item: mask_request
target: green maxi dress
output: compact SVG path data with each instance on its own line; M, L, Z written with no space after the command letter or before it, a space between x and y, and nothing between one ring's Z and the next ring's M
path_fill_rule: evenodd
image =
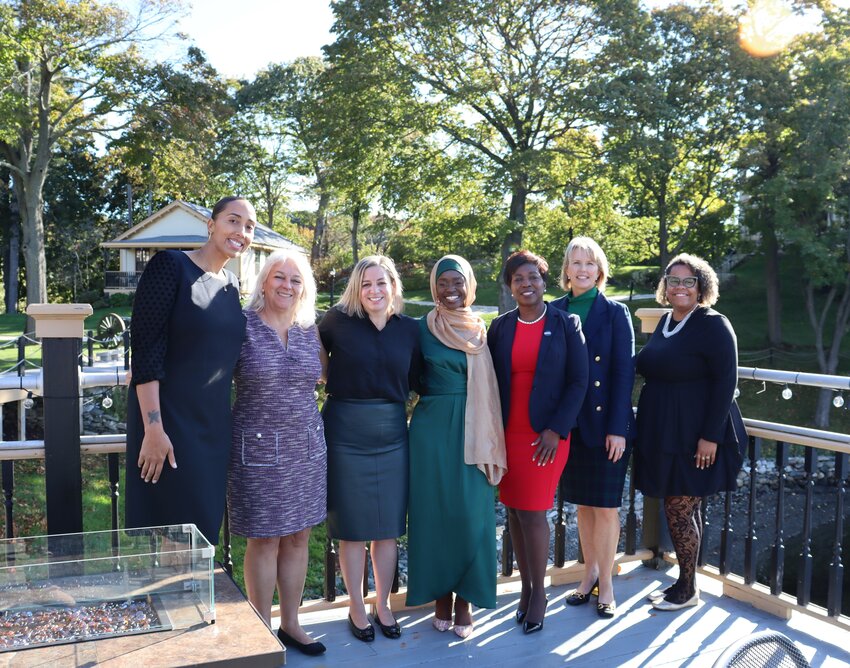
M476 466L464 464L464 426L466 399L467 367L466 354L445 346L432 335L423 317L420 321L420 338L425 367L420 398L412 416L409 433L410 461L410 477L408 523L408 605L422 605L453 591L480 608L496 608L496 578L495 493L482 472Z

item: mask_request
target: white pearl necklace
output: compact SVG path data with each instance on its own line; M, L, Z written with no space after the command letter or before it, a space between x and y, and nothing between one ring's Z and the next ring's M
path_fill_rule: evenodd
M700 304L696 304L672 330L669 329L669 325L672 320L672 311L665 321L662 329L662 333L665 338L669 338L678 333L682 329L689 318L699 305Z
M531 321L526 321L518 316L518 322L523 323L521 324L531 325L535 324L544 318L547 312L548 304L544 302L544 309L541 315Z

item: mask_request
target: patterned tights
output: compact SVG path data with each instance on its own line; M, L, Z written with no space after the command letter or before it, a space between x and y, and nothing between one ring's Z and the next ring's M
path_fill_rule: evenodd
M702 525L700 513L701 497L681 496L673 496L664 498L664 507L669 529L679 565L679 578L673 589L665 598L669 601L675 603L682 603L694 596L696 585L695 576L702 531Z

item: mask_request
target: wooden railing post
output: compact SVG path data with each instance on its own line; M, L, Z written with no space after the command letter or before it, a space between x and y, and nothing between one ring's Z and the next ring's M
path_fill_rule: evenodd
M47 530L49 534L79 533L83 531L82 486L79 421L80 409L80 379L78 362L85 318L93 313L89 304L30 304L27 308L27 315L33 318L36 324L36 336L42 338L42 354L44 402L45 477Z

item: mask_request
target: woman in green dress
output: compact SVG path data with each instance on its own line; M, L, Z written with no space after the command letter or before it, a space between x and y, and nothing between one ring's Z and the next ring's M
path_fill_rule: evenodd
M461 639L470 636L473 626L470 603L482 608L496 608L495 487L507 468L497 381L486 341L486 325L469 307L475 300L476 281L468 261L456 255L446 255L433 267L430 278L431 293L436 305L420 322L421 345L425 363L422 391L410 424L410 481L408 525L408 582L407 605L413 606L435 601L434 629L443 632L452 627L452 613L454 609L454 631Z

